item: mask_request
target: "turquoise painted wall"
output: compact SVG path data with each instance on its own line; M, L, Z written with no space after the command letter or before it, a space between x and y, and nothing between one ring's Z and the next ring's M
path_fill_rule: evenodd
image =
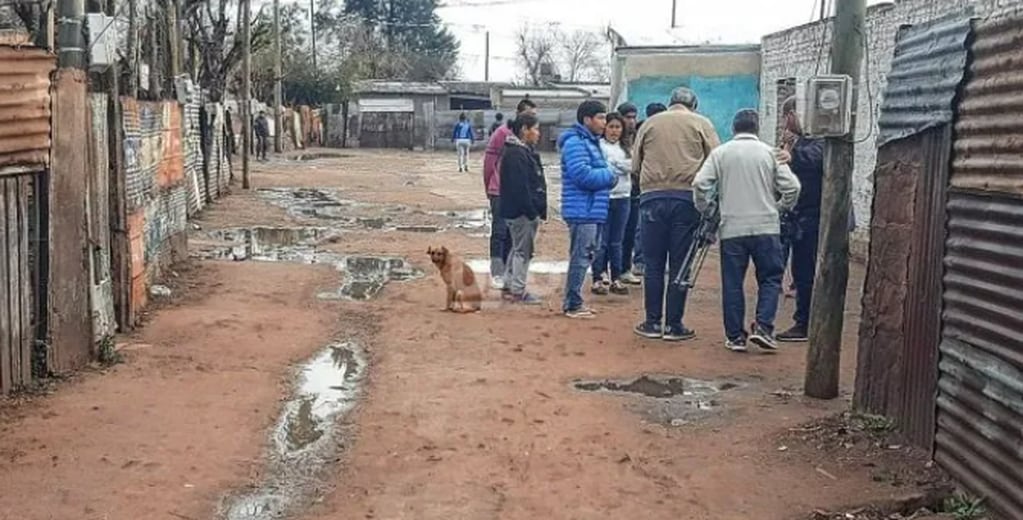
M709 118L713 122L721 140L725 141L732 137L731 129L733 117L737 111L746 108L759 109L759 77L754 74L717 77L705 77L694 75L668 76L648 76L628 81L627 99L639 108L641 117L645 114L646 104L657 102L667 105L672 91L679 86L685 86L695 90L699 100L698 112Z

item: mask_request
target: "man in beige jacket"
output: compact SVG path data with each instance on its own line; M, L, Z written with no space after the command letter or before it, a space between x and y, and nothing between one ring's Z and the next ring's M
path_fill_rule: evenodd
M755 110L747 109L737 113L733 121L734 139L711 152L694 180L696 207L703 212L713 201L718 204L721 222L719 229L721 241L722 299L727 349L741 352L746 350L747 333L744 328L745 310L744 282L751 257L755 266L758 285L758 299L755 319L748 336L748 341L765 350L772 351L777 349L774 337L774 323L784 270L780 233L780 214L796 205L801 189L799 181L787 165L777 161L786 159L758 139L759 117Z

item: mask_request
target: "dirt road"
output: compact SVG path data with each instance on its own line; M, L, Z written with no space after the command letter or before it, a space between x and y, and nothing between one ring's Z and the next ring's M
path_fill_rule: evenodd
M904 493L860 461L844 461L792 441L792 431L808 421L846 409L848 398L826 403L799 398L806 347L786 346L777 356L737 355L723 350L716 259L711 259L691 300L686 324L700 333L696 340L678 345L640 340L630 332L641 310L641 294L590 300L601 315L593 322L568 321L558 314L567 232L556 219L542 227L537 253L541 269L530 282L547 305L529 309L501 305L493 294L481 314L463 316L444 313L442 285L424 253L429 245L443 244L475 261L488 256L480 174L456 174L455 156L405 153L320 151L256 166L253 192L237 192L206 212L190 239L194 259L171 283L174 294L135 335L120 339L125 362L110 369L80 374L48 395L0 406L0 519L149 519L276 518L278 513L299 519L585 519L633 516L656 519L801 519L808 511ZM843 360L843 385L852 386L861 269L854 268ZM789 300L778 324L789 325ZM333 369L318 366L318 355L333 362ZM559 176L554 163L547 176Z

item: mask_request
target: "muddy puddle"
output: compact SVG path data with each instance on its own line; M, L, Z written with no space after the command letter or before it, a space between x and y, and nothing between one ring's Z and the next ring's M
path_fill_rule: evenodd
M291 156L286 159L296 161L310 161L322 159L334 159L351 158L352 156L348 154L330 153L305 153L297 155Z
M708 381L670 375L644 375L633 379L618 379L591 381L575 381L572 387L580 391L602 393L629 397L628 407L650 421L672 426L683 426L726 411L726 406L722 398L724 393L739 388L740 383L729 381Z
M229 520L254 520L275 519L293 515L322 497L345 440L343 422L346 415L356 404L367 365L365 351L358 343L347 341L327 346L299 367L291 396L284 402L281 413L270 434L270 446L264 480L257 485L229 496L222 502L220 517Z
M261 261L309 264L332 264L343 276L342 285L336 290L318 294L319 298L327 300L342 300L365 301L372 299L391 281L405 281L421 277L425 274L400 257L361 255L347 255L321 250L319 246L336 241L340 236L339 230L317 227L252 227L209 231L199 240L193 240L193 256L203 259L243 261Z

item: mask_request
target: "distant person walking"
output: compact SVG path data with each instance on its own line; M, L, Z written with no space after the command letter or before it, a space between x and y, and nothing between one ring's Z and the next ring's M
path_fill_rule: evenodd
M506 271L508 256L512 247L511 238L505 220L501 217L499 164L506 140L514 134L508 124L499 126L492 134L485 151L483 181L490 205L491 218L490 253L490 261L491 287L495 289L504 289L505 285L503 278ZM517 115L524 114L536 115L536 104L528 99L523 99L517 105Z
M800 194L800 183L787 165L778 163L773 149L759 140L759 116L754 109L738 111L733 122L734 139L712 151L694 181L696 206L703 213L711 203L718 203L720 218L720 253L722 284L722 305L727 349L741 353L747 350L747 340L762 349L772 351L777 349L774 333L774 326L784 269L780 237L780 214L794 207ZM756 316L749 331L745 330L745 302L744 284L750 259L755 266L758 285Z
M503 124L504 117L503 113L498 112L495 116L495 122L491 125L490 130L488 135L493 135Z
M569 263L563 307L565 317L581 319L594 319L595 313L584 305L582 290L587 271L593 260L601 228L607 220L611 191L618 179L609 167L599 144L606 122L606 107L598 101L589 100L581 103L577 111L577 123L571 128L562 133L557 142L561 151L562 197L562 217L569 227L570 241Z
M644 272L644 263L641 233L642 232L641 195L640 180L634 168L632 178L632 190L630 198L630 214L623 243L623 271L622 281L627 284L634 285L641 285ZM650 103L645 109L646 120L668 109L663 103ZM634 147L638 131L641 127L642 122L636 122L628 141L630 148Z
M258 160L267 161L267 157L269 130L268 125L267 116L265 111L260 111L255 120L254 127L254 133L256 137L257 145L256 151Z
M509 123L513 134L506 139L504 152L500 163L501 217L507 222L512 242L505 275L504 299L511 302L532 305L540 304L541 300L526 291L529 266L534 253L534 244L540 220L547 221L547 188L540 156L534 149L540 138L539 122L535 116L525 112Z
M711 121L695 112L698 102L696 94L688 88L680 87L673 92L668 110L647 119L639 129L633 163L634 170L640 176L641 192L641 225L643 253L645 262L644 287L645 319L634 328L635 333L646 338L676 341L692 339L696 333L683 325L687 291L674 284L666 285L666 276L673 281L680 270L700 218L693 199L692 182L706 158L720 141Z
M624 139L627 126L626 119L617 113L609 113L606 118L606 124L603 137L600 141L600 146L612 171L617 177L617 183L610 193L609 211L606 223L601 230L599 246L592 267L593 280L592 293L600 295L611 293L622 295L628 294L628 289L623 282L623 244L630 212L631 179L632 169L631 152ZM610 278L606 277L610 270Z
M459 172L469 172L469 153L474 140L474 130L465 113L459 114L459 120L454 127L452 137L452 141L456 146L458 157Z

